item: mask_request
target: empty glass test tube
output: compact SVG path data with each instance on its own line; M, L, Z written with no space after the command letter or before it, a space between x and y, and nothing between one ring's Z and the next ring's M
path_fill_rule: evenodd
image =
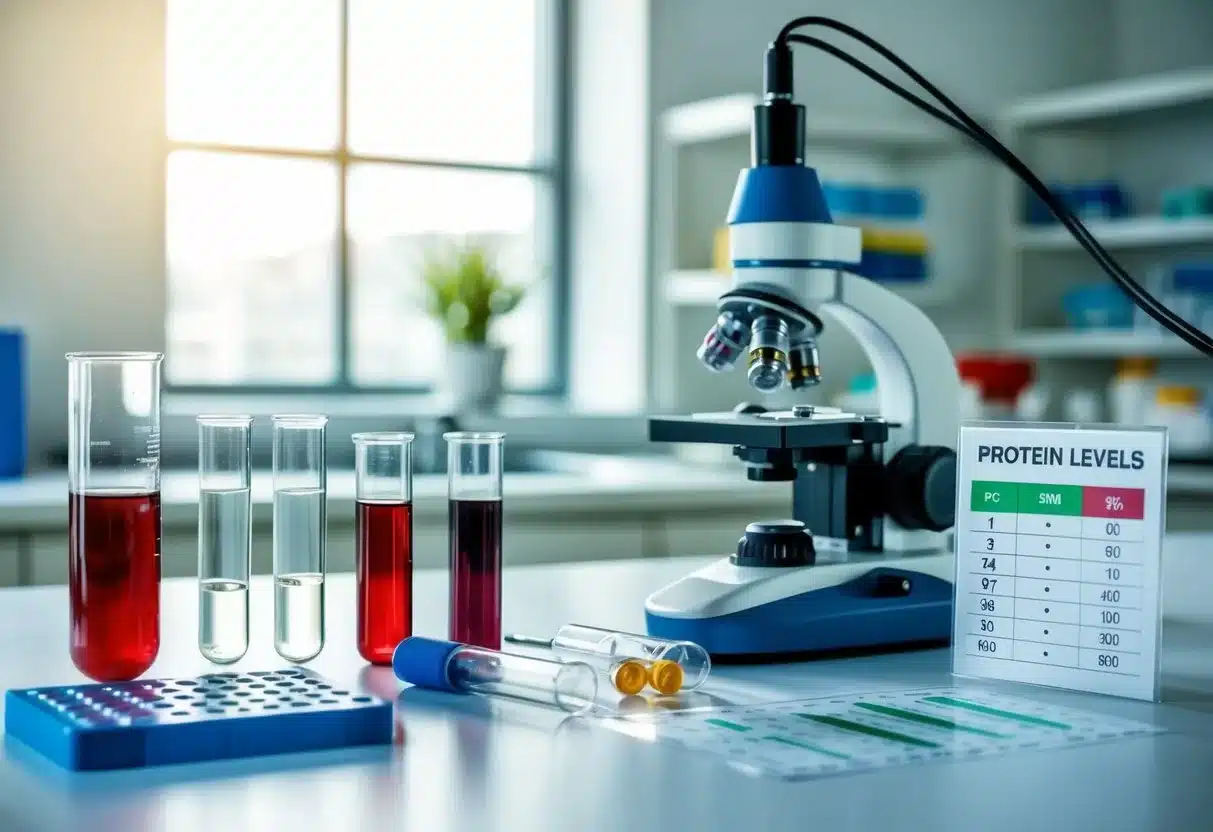
M593 707L597 694L597 677L592 667L584 662L562 662L505 653L476 646L420 637L411 637L401 642L394 653L392 662L395 675L403 681L429 689L500 696L557 707L574 714L583 713Z
M515 643L549 647L559 655L586 661L606 672L617 689L624 693L634 693L639 675L638 664L644 668L648 685L660 693L668 695L698 688L707 680L711 667L710 656L700 645L687 641L675 641L575 624L568 624L561 627L551 640L511 634L506 640Z
M273 541L275 650L288 661L305 662L316 656L324 646L326 499L325 437L327 417L319 415L275 415L273 420Z
M203 656L212 662L227 663L237 661L246 653L249 642L249 591L251 536L251 496L250 439L253 417L245 415L203 415L197 417L199 449L199 481L200 487L198 533L199 623L198 647Z
M412 612L412 433L395 432L354 433L356 506L355 527L355 556L357 615L356 630L358 652L367 662L389 664L396 646L411 634Z
M448 444L448 481L450 565L450 603L449 636L452 641L497 650L501 645L502 493L503 433L475 432L448 432L443 435Z

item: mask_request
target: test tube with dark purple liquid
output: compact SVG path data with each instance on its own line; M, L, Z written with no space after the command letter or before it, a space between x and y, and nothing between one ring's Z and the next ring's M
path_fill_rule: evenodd
M449 637L451 641L499 650L501 645L502 473L504 434L484 432L453 432L444 434L448 447L449 536L451 565Z

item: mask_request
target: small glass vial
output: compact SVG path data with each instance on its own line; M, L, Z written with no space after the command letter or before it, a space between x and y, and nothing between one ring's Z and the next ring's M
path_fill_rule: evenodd
M327 417L319 415L277 415L273 417L273 541L275 649L283 658L293 662L305 662L316 656L324 646L326 502L326 462L325 457Z
M412 434L401 432L354 433L356 506L355 527L355 558L357 609L357 644L360 655L373 664L391 664L394 649L411 634L412 606Z
M450 559L450 604L449 637L451 641L497 650L501 648L502 489L503 433L452 432L444 434L448 447L448 496Z
M249 642L249 590L251 539L251 491L250 440L253 417L245 415L202 415L197 418L199 437L199 477L200 485L198 537L199 615L199 651L210 661L223 664L237 661L246 653Z
M554 661L536 657L508 654L475 646L420 637L412 637L400 643L392 662L397 679L431 690L505 697L558 708L575 715L589 712L594 706L598 689L597 675L589 664L578 661Z

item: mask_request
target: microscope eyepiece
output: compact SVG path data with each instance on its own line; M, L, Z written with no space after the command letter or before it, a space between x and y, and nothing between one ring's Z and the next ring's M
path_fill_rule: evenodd
M777 391L783 384L785 376L788 372L789 330L787 323L777 315L765 314L755 319L751 327L751 345L749 355L749 367L747 376L750 386L757 390L768 393Z
M731 370L751 340L751 328L731 312L723 312L706 335L697 352L697 357L712 372L721 372Z
M815 386L821 382L821 372L818 351L814 340L806 340L793 345L789 352L789 365L787 373L788 382L793 390L800 390Z

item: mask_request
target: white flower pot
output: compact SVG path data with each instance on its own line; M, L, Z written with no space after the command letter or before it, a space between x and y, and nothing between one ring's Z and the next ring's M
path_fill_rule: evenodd
M456 412L479 411L491 409L500 400L503 384L503 373L506 354L506 347L478 344L455 343L447 345L442 370L436 383L437 392L445 399L447 405Z

